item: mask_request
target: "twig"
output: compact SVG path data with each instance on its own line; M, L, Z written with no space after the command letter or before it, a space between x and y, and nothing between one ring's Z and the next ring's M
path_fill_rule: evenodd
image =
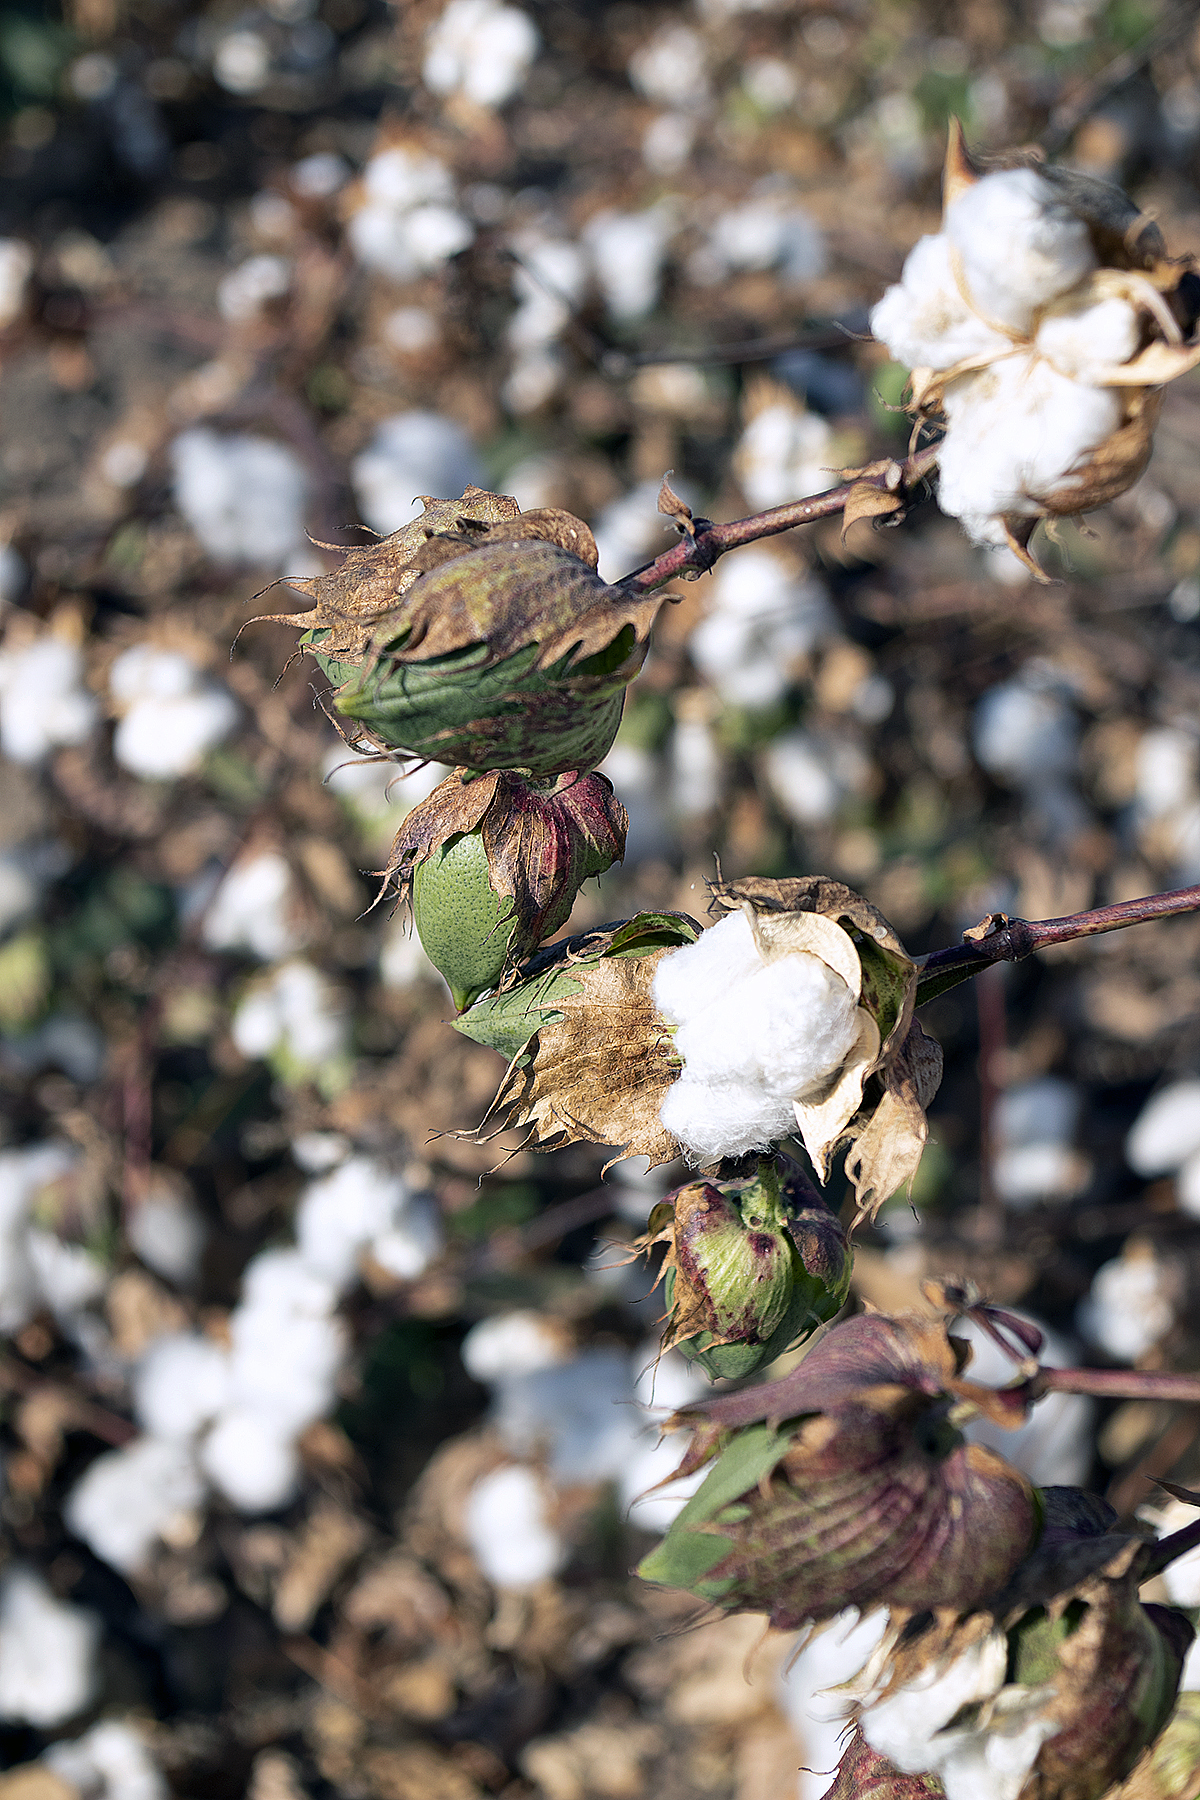
M724 552L843 512L857 489L873 488L906 502L912 491L934 470L938 459L937 446L921 450L903 460L883 461L855 474L854 478L824 492L722 525L696 518L693 532L646 565L624 577L618 585L633 593L646 593L679 576L695 576L710 569ZM899 517L899 509L890 516Z
M605 372L619 376L638 368L678 364L699 366L738 365L771 360L790 351L842 348L862 337L864 315L860 314L857 328L838 320L793 332L692 349L683 348L629 352L610 350L604 360Z
M1200 911L1200 884L1186 888L1129 900L1051 920L1030 922L995 913L965 935L963 943L930 953L921 961L916 1004L923 1004L997 962L1015 962L1054 945L1104 933L1157 918Z
M1032 1378L1027 1391L1030 1399L1037 1399L1050 1392L1057 1391L1111 1398L1172 1401L1195 1404L1200 1402L1200 1376L1178 1373L1140 1370L1079 1368L1067 1369L1041 1367Z

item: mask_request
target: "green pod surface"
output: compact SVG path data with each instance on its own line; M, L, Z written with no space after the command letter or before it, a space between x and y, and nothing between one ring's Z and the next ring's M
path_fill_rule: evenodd
M490 883L487 855L478 832L455 835L418 866L413 875L411 901L414 924L429 959L445 978L460 1013L499 981L505 966L514 925L512 897L497 895Z

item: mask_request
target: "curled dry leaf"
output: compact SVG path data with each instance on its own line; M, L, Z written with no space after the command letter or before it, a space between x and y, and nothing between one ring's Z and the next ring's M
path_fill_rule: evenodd
M382 875L411 906L418 932L429 957L445 976L460 1008L499 982L566 921L583 881L608 869L623 856L628 820L606 777L594 771L539 780L500 769L474 778L459 769L406 816Z
M725 910L750 907L757 941L765 962L801 949L816 954L845 979L859 1002L858 1036L847 1058L823 1094L795 1102L795 1118L806 1149L822 1181L827 1181L834 1153L841 1142L849 1144L844 1170L854 1185L859 1216L873 1216L889 1197L914 1177L927 1137L926 1110L941 1080L942 1050L913 1020L918 970L891 925L875 907L844 885L823 876L777 880L759 877L713 887L715 902Z
M1032 1547L1039 1524L1035 1492L1025 1476L982 1446L966 1444L952 1420L964 1404L995 1417L1024 1416L1024 1405L962 1378L970 1347L951 1337L943 1321L864 1315L832 1328L790 1376L757 1389L724 1396L676 1414L670 1424L694 1432L679 1475L713 1463L709 1476L638 1571L646 1578L686 1589L726 1610L763 1611L782 1630L825 1619L846 1607L890 1606L894 1622L933 1608L965 1613L1006 1582Z
M308 613L272 616L304 630L304 641L334 685L333 705L380 746L476 769L521 768L545 775L594 766L609 749L619 721L625 686L641 666L662 595L632 596L598 577L596 544L586 523L557 508L520 513L514 499L469 487L460 501L426 501L422 517L377 544L348 552L339 571L293 582L316 602Z

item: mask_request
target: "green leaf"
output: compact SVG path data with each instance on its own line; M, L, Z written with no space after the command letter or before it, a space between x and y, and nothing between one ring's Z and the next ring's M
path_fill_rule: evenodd
M703 1484L678 1515L660 1544L639 1564L638 1573L645 1579L694 1591L708 1572L734 1548L730 1539L694 1529L715 1520L769 1473L787 1451L789 1439L764 1422L738 1433L720 1456ZM716 1598L728 1583L705 1583L702 1590L705 1597Z
M496 1050L511 1062L538 1031L547 1024L563 1022L564 1014L555 1008L555 1000L579 991L581 985L556 969L529 982L478 1001L465 1013L453 1021L455 1029L474 1041Z
M901 1013L912 974L912 964L903 963L883 947L869 939L865 933L856 930L852 934L862 967L862 1003L878 1024L881 1037L885 1042Z

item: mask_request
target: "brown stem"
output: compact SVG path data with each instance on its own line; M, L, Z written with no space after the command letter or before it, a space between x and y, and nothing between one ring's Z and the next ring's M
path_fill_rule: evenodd
M693 521L694 529L652 562L622 579L618 585L634 593L648 592L681 575L697 575L710 569L721 555L730 550L842 512L855 490L873 486L882 492L904 497L935 469L939 449L931 446L903 460L882 461L856 474L853 479L823 493L787 503L749 517L720 524L700 519Z
M1055 1390L1103 1397L1200 1403L1200 1376L1167 1372L1139 1370L1076 1368L1067 1369L1041 1367L1031 1379L1031 1397L1037 1398Z
M1048 947L1162 917L1200 911L1200 884L1183 889L1129 900L1056 919L1030 922L995 913L965 935L963 943L931 953L921 961L916 1003L921 1004L998 962L1015 962Z

